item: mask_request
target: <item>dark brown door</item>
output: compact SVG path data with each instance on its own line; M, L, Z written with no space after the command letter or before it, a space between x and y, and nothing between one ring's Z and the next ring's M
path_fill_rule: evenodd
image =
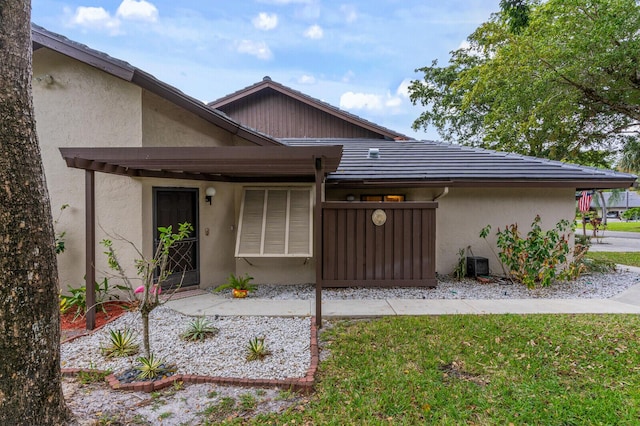
M177 232L180 223L187 222L193 225L194 230L189 237L175 244L170 251L169 264L169 269L173 272L163 287L177 287L182 280L181 287L199 285L199 261L198 257L199 251L198 230L198 189L168 188L154 188L154 251L157 247L159 234L158 227L172 226L172 231Z

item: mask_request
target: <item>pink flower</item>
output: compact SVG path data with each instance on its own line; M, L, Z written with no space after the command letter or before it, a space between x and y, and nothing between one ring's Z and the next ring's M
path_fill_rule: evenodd
M151 294L159 294L161 293L161 289L156 283L151 289ZM143 293L145 289L144 285L142 285L137 288L134 291L135 294L142 293Z

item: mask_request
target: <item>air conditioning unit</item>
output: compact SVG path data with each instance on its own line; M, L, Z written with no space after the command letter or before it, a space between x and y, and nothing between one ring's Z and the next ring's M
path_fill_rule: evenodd
M483 257L474 256L466 258L466 268L467 276L476 278L478 276L484 276L489 275L489 270L488 259Z

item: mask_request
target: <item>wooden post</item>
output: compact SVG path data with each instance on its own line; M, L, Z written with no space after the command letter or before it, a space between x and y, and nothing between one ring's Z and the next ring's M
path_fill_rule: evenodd
M323 266L322 225L322 183L324 175L323 166L323 159L316 157L315 160L315 200L314 223L314 247L316 262L316 292L315 297L316 311L315 315L316 319L316 324L319 329L322 325L322 270Z
M86 317L86 330L93 330L95 327L96 302L95 287L95 200L95 172L92 170L86 170L85 175L85 222L86 244L85 273L86 287L86 304L87 308Z

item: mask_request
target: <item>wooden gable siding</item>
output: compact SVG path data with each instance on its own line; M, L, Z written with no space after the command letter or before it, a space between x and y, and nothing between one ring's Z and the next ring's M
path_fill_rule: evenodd
M339 118L271 89L266 89L219 108L223 112L233 119L247 126L276 138L351 138L384 139L382 135L347 122Z

